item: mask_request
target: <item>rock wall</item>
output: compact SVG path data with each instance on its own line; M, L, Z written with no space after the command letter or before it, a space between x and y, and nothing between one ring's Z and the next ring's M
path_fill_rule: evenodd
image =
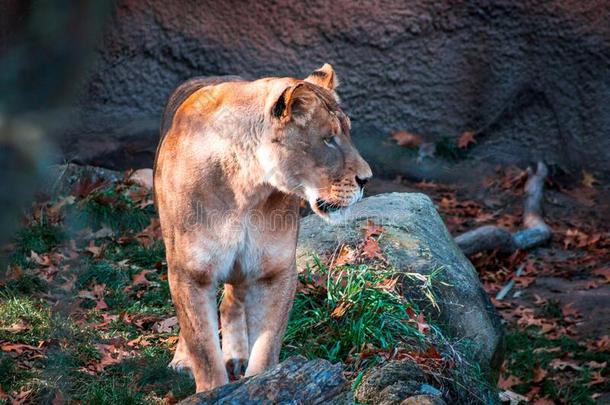
M455 139L465 130L477 131L477 141L468 155L493 163L523 163L541 159L577 173L582 167L601 175L610 176L610 75L610 2L603 0L478 0L358 1L348 0L300 2L290 1L201 1L119 0L99 48L99 58L83 90L79 107L68 131L63 133L63 147L68 159L115 167L150 166L158 137L157 128L163 105L173 88L190 76L236 74L252 78L269 75L291 75L303 77L326 61L333 64L341 80L340 94L354 124L354 137L386 141L390 130L405 129L437 142L445 137Z

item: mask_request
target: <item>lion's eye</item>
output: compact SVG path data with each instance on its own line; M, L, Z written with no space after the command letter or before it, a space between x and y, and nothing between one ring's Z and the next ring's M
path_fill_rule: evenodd
M326 138L325 136L323 140L326 145L330 147L334 147L335 145L335 137L333 136L327 136Z

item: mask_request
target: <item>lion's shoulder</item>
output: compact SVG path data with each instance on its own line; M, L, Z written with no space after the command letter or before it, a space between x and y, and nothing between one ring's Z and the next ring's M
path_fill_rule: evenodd
M184 102L188 98L197 91L207 86L211 86L227 82L231 82L244 81L244 79L238 76L230 75L225 76L195 77L188 80L180 85L172 94L168 100L163 113L160 130L161 139L166 135L167 131L171 128L174 117L178 109Z

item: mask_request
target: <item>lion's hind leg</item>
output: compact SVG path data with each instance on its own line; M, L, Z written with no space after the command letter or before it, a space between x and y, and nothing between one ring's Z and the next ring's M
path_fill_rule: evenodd
M220 308L223 359L230 379L234 380L238 379L244 375L247 365L249 354L249 348L245 306L245 299L247 290L245 285L239 285L225 284L224 295Z

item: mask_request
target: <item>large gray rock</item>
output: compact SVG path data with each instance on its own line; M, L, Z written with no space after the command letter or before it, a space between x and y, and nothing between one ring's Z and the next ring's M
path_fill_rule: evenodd
M357 388L355 392L355 397L358 402L362 403L384 405L400 405L404 399L421 393L421 386L427 382L427 377L418 365L410 361L392 361L378 368L373 368L368 371L363 378L361 383Z
M481 0L463 1L445 0L358 2L347 0L302 2L262 0L257 2L211 1L119 0L99 48L97 62L84 86L78 112L62 145L68 157L94 164L150 167L158 137L159 118L167 97L178 84L191 76L235 74L251 77L270 75L291 75L303 77L326 61L334 65L341 80L340 95L353 119L355 140L363 140L365 158L374 161L377 173L410 170L405 150L394 147L397 157L388 161L391 151L381 145L392 129L404 129L436 141L446 136L454 142L464 130L478 131L477 143L469 148L469 154L494 163L527 163L540 160L574 169L584 168L610 174L610 78L610 2L597 0Z
M330 225L314 215L302 218L297 253L297 266L301 269L310 263L312 255L323 255L332 251L341 243L356 245L362 238L362 229L369 219L384 227L383 235L380 239L380 245L389 263L399 271L415 272L426 275L442 267L441 275L435 283L435 292L440 308L437 312L419 292L419 285L414 285L405 280L405 290L410 299L418 300L428 314L434 316L451 336L463 338L463 343L470 341L469 349L484 369L497 370L503 359L503 330L497 313L481 285L476 272L469 260L463 255L448 232L430 199L422 194L392 193L367 198L356 204L345 220L336 225ZM445 285L438 281L444 281L451 286Z

